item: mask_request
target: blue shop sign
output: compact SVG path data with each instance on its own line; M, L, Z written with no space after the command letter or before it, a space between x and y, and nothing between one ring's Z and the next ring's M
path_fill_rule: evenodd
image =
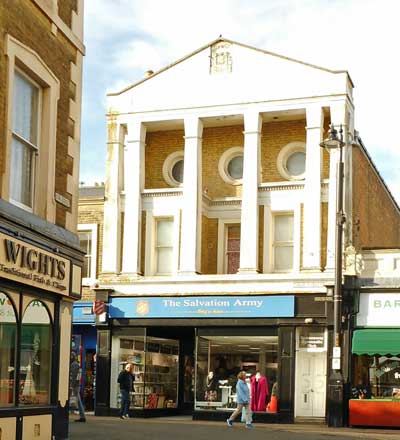
M175 297L130 297L126 298L114 297L110 299L109 314L110 318L254 318L259 317L266 318L289 317L294 317L294 311L295 297L291 295L277 296L268 295L270 296L197 296Z
M78 301L73 304L73 325L81 324L82 325L86 324L86 325L90 324L94 325L96 320L96 316L93 311L93 302L84 302Z

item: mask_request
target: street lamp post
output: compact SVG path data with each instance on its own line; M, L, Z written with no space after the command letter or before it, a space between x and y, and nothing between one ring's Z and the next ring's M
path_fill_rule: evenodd
M333 314L334 334L331 373L328 383L328 425L336 427L343 426L344 421L343 400L343 381L341 361L341 351L342 287L343 226L345 219L343 208L343 181L344 175L343 170L344 166L343 161L343 148L346 144L343 140L343 130L341 124L338 132L332 123L328 138L321 142L320 146L328 150L339 150L339 157L336 172L336 225L335 248L335 280L333 300Z

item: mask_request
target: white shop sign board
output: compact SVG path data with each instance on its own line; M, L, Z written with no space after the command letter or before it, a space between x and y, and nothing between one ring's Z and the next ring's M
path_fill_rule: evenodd
M372 327L400 327L400 292L398 293L361 293L360 297L359 312L357 315L357 326Z

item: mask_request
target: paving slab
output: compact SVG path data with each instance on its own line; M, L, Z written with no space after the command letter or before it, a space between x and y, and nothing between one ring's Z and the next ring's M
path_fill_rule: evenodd
M235 423L233 428L229 428L224 422L193 421L190 416L184 416L157 418L133 418L125 421L115 417L101 417L87 416L87 423L75 423L72 418L70 424L70 435L69 440L172 440L237 440L245 440L248 436L253 440L329 440L333 439L344 440L352 438L370 440L400 440L400 429L376 429L330 428L324 425L292 424L254 424L254 430L246 430L244 424L239 422Z

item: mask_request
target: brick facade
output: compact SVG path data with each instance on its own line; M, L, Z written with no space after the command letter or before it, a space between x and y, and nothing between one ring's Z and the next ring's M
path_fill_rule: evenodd
M67 190L67 175L73 175L73 159L69 154L68 147L69 137L74 137L74 126L71 133L71 125L75 124L70 118L70 100L75 101L77 85L71 81L71 63L76 63L77 57L77 49L61 31L52 34L52 22L43 14L38 12L38 8L33 1L25 0L3 0L0 4L0 60L0 76L2 80L0 84L0 168L3 172L7 164L4 163L4 155L7 129L6 120L6 102L8 93L7 74L7 66L4 43L6 34L10 35L35 52L45 63L58 79L60 83L60 95L57 108L57 119L55 192L59 193L73 204L77 202ZM77 0L58 1L60 16L67 26L71 27L71 13L77 9ZM56 209L56 224L62 227L66 227L66 213L72 210L58 203Z
M185 149L184 148L184 134L182 130L173 130L169 131L149 132L146 137L145 158L146 169L145 176L145 189L168 188L169 186L163 178L162 171L163 165L166 159L171 153Z
M201 270L203 274L217 274L217 255L218 249L217 245L218 241L218 219L210 219L203 215L202 218L202 241L201 264Z
M359 147L353 147L353 239L353 243L357 251L366 248L396 248L400 247L400 213L392 198L388 193L366 155Z
M219 197L241 197L241 185L231 185L225 182L221 177L218 170L219 159L225 151L233 147L243 147L244 143L243 126L230 126L228 127L220 127L204 128L203 132L202 153L202 171L203 187L207 192L208 196L212 198Z

